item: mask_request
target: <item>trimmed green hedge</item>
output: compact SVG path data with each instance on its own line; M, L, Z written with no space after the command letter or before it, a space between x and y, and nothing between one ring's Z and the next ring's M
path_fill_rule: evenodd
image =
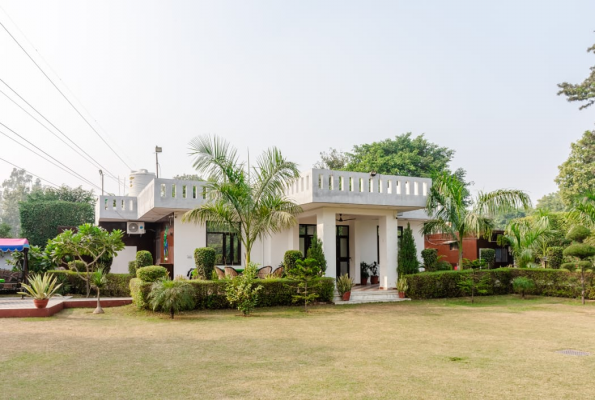
M147 266L145 267L137 268L136 273L136 277L140 279L144 282L154 282L161 279L167 277L168 273L167 268L160 266Z
M256 284L264 286L259 295L258 307L287 306L294 305L292 296L296 293L298 282L287 279L266 279L262 280L257 280ZM232 308L227 299L225 293L225 288L227 284L227 280L212 281L190 280L188 282L193 288L195 295L196 305L196 309L219 309ZM147 299L152 283L144 282L137 278L130 280L130 291L135 305L139 308L149 308ZM314 281L313 290L319 294L317 301L326 302L332 302L334 294L334 279L330 278L321 278Z
M129 283L132 277L130 274L115 274L109 273L107 276L107 283L106 287L101 289L101 295L105 297L129 297L130 295ZM59 282L64 284L66 290L62 291L61 294L75 294L86 295L86 284L84 280L80 278L76 272L64 270L53 270L47 272L54 274L57 278Z
M529 290L526 294L559 297L579 298L581 293L580 274L570 272L562 270L544 269L531 269L501 268L499 269L477 271L477 280L487 276L488 286L488 292L484 295L501 295L513 293L512 284L513 279L517 277L526 277L535 281L535 288ZM458 287L459 282L467 278L472 273L471 269L461 271L444 271L411 275L405 275L409 288L406 293L409 298L416 299L449 298L466 296ZM586 284L586 298L595 299L595 287L593 287L593 273L589 272L585 274Z

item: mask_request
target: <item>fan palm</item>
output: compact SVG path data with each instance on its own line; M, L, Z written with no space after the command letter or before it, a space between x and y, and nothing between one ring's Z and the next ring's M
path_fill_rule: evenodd
M195 156L194 166L198 173L208 178L205 184L207 201L184 215L183 220L200 223L208 222L227 227L232 230L236 230L246 252L246 265L249 265L252 247L257 239L283 230L298 223L296 216L302 209L284 194L284 190L300 176L296 164L285 159L277 148L269 148L258 158L254 167L247 166L238 160L237 150L232 147L225 141L217 137L200 136L190 142L191 155Z
M469 199L469 193L464 183L454 175L443 173L435 178L427 200L427 211L431 218L422 229L423 235L434 234L442 234L448 240L458 245L458 265L462 267L463 259L463 241L465 237L490 236L493 229L493 216L498 213L511 211L521 207L528 208L532 205L529 196L522 191L502 189L487 193L479 192L475 198Z

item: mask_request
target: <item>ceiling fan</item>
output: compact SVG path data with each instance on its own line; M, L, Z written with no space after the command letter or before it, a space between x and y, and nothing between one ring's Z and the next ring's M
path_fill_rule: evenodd
M339 219L335 220L338 222L344 222L352 220L354 220L357 218L353 218L343 219L342 214L339 214Z

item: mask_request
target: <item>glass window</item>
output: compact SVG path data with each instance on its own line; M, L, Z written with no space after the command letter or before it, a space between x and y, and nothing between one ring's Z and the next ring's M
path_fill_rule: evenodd
M305 258L307 251L310 247L314 236L316 232L316 225L312 225L300 224L299 229L299 240L300 250Z
M216 250L216 265L241 265L241 246L238 234L240 230L240 225L233 227L223 224L218 224L207 222L207 246Z

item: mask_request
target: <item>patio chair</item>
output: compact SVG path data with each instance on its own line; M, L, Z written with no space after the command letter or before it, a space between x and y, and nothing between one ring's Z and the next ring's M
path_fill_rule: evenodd
M225 274L225 276L231 278L237 277L239 274L234 268L225 266L227 267L224 268Z
M6 269L0 269L0 279L4 279L4 283L0 283L0 292L6 291L6 292L19 290L20 286L20 280L21 272L14 272L10 270Z
M215 270L219 279L224 279L226 275L224 270L218 267L215 267Z
M283 276L284 271L284 267L279 267L271 274L275 277L278 278L282 278Z
M257 275L259 279L265 279L267 276L271 274L272 270L272 266L266 266L261 268L260 268Z

